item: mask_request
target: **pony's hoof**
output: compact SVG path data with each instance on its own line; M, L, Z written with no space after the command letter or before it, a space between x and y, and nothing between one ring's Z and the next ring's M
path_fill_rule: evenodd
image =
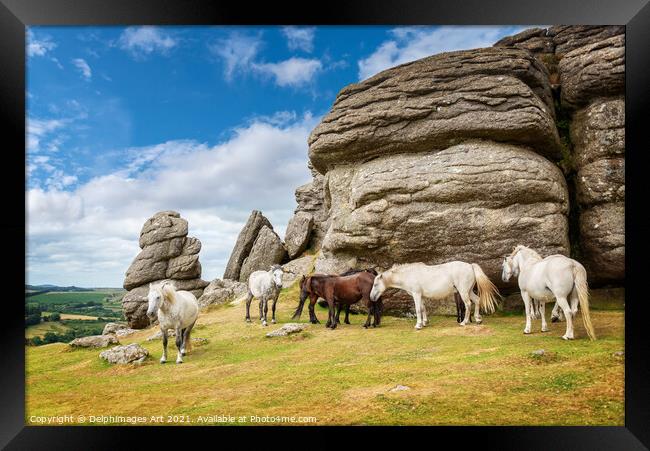
M263 321L262 324L262 326L267 326L267 322L265 321Z
M178 360L177 359L176 364L182 364L183 362L183 360Z
M160 361L161 365L162 364L166 363L166 360L161 358Z
M542 327L541 332L549 332L549 328L543 328Z
M244 320L248 323L251 323L251 319L250 318L246 318L246 320Z
M529 334L532 332L529 330L524 330L523 334L524 333L525 334Z
M562 339L569 341L567 340L573 340L573 337L572 337L565 335L561 337L563 338Z
M274 324L276 324L276 320L274 319L272 319L271 323Z
M417 325L413 328L416 330L421 330L423 326L421 325Z

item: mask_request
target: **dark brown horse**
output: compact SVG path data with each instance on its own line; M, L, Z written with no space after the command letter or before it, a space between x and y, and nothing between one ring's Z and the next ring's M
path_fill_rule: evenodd
M315 314L314 307L319 296L325 299L328 305L328 320L326 326L335 329L337 325L337 316L335 312L335 307L338 303L340 315L341 306L353 304L363 299L369 311L364 327L369 327L371 315L374 316L373 328L380 324L382 306L381 299L371 303L369 295L377 273L373 270L362 270L360 271L351 271L344 275L340 276L321 274L315 274L301 279L300 284L301 291L299 305L294 314L293 319L299 318L302 312L306 298L310 298L309 310L311 322L315 324L319 322Z

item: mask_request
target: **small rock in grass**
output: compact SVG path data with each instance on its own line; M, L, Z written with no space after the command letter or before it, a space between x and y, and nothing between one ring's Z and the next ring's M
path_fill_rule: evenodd
M614 352L612 355L616 357L620 357L624 356L625 352L623 351L616 351L618 352Z
M74 347L84 347L97 348L106 347L111 344L118 344L119 342L115 336L116 335L109 334L103 335L88 336L77 338L73 340L69 343L69 346Z
M541 356L545 355L545 353L544 349L540 349L532 352L532 355L535 356Z
M394 388L390 389L390 392L396 392L401 391L410 390L410 387L397 384Z
M132 343L124 346L117 346L101 352L99 357L111 363L115 364L142 363L146 359L149 354L147 350L136 343Z
M288 336L287 335L299 332L305 329L306 325L298 323L287 323L280 328L266 334L267 337Z

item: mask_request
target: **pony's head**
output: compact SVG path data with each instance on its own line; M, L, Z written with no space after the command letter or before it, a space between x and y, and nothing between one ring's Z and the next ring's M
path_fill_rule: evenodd
M277 287L281 287L282 285L282 280L283 270L281 266L279 265L273 265L271 268L273 279L274 282Z
M167 297L169 297L169 292L174 290L174 285L168 282L164 282L159 284L154 284L150 283L149 287L148 300L147 316L151 321L156 317L158 310L162 305Z
M518 277L519 273L519 265L517 260L512 256L505 256L502 266L502 278L503 282L508 282L512 276Z
M380 273L375 277L371 291L369 297L372 302L377 302L377 301L388 287L386 279L386 273Z

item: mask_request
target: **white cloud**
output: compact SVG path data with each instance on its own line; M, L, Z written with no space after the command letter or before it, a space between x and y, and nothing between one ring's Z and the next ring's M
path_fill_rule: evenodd
M44 56L53 49L57 47L57 44L48 37L44 37L38 40L31 30L28 30L27 37L27 53L29 57L40 56Z
M64 185L78 183L69 176L58 174L60 185L30 189L27 194L28 230L28 279L35 283L70 284L92 286L120 286L127 268L139 251L138 242L139 232L145 220L157 211L170 209L178 211L189 221L190 235L199 238L203 244L200 256L204 279L211 280L221 276L237 236L252 209L260 209L268 217L281 237L295 208L294 189L310 179L307 163L307 136L318 120L309 114L299 117L293 113L281 112L267 118L258 118L235 130L229 140L214 146L192 141L172 141L152 146L128 149L124 153L125 165L111 173L77 184L71 189Z
M282 28L282 32L285 36L287 40L287 45L290 50L302 50L309 53L313 51L313 43L315 32L315 28L311 27L303 28L288 26Z
M368 57L358 62L359 71L358 75L360 80L364 80L388 68L438 53L449 51L486 47L490 47L503 36L516 33L528 27L524 26L510 27L486 26L442 26L433 28L427 27L399 27L390 31L392 38L384 42Z
M253 63L253 68L257 71L262 73L269 74L273 76L277 85L284 87L289 86L300 86L309 83L313 78L322 68L322 63L317 59L309 59L294 57L277 63Z
M49 119L45 120L32 118L27 118L27 149L32 152L37 152L41 150L41 141L57 130L65 126L69 121L65 119Z
M92 78L92 71L90 67L86 61L81 58L77 58L72 60L72 62L75 66L80 72L84 79L89 80Z
M140 27L129 27L123 32L118 40L118 45L124 50L128 51L133 57L138 58L157 52L162 54L166 54L179 43L169 34L162 31L159 27L151 26L142 26Z
M226 80L230 81L237 72L249 69L251 65L262 45L261 35L252 36L237 32L233 32L227 38L218 40L209 46L210 51L224 61L224 76Z

